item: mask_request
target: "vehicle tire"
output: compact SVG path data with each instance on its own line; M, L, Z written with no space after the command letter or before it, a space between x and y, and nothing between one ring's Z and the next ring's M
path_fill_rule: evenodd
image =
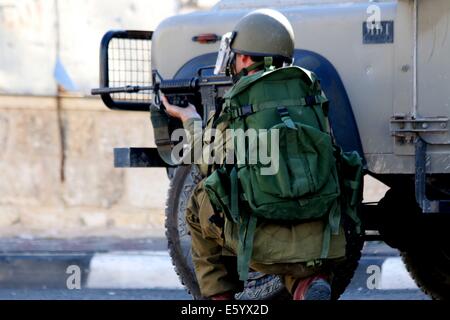
M401 251L402 258L411 276L422 291L434 299L441 300L450 300L450 236L448 233L448 227L450 224L450 218L446 215L432 214L430 215L424 215L417 221L416 238L413 245L409 246L407 250Z
M450 252L448 247L444 250L435 249L421 250L424 248L401 253L404 262L411 276L422 291L434 299L441 300L450 300ZM448 242L445 244L448 246Z
M450 218L443 214L423 214L415 199L414 188L398 188L389 190L380 202L382 216L380 222L380 231L386 243L400 251L403 260L411 276L422 291L435 299L450 299L450 249L448 245L450 241L447 228L450 224Z
M200 292L196 278L191 257L191 241L188 229L185 220L185 210L190 197L196 185L202 179L196 166L181 166L176 169L171 180L166 207L166 221L165 225L169 251L175 270L184 286L194 299L203 299ZM273 275L268 275L255 272L249 272L249 279L245 284L243 291L234 297L238 300L286 300L291 299L291 296L284 286L280 277ZM347 231L347 259L338 265L334 271L335 275L332 287L332 298L337 299L344 291L347 286L350 282L357 267L360 256L363 243L362 237L350 231Z
M197 170L193 170L190 166L181 166L175 169L171 180L166 204L165 217L165 221L166 237L168 241L168 248L175 270L179 277L181 282L194 299L202 299L196 278L191 257L191 240L188 228L185 221L185 212L188 201L195 187L201 179L200 175Z

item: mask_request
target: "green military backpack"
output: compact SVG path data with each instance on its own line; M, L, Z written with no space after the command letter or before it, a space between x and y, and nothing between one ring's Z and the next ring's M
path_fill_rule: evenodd
M257 137L247 134L243 139L237 134L233 136L235 160L233 165L223 165L213 172L205 181L205 188L215 210L226 213L227 218L239 225L238 260L238 269L241 280L247 280L249 263L252 253L253 239L258 219L297 223L317 219L324 219L326 223L321 258L327 258L331 235L339 233L341 213L346 213L359 225L356 208L362 197L362 161L357 153L344 153L334 144L329 128L327 116L328 102L320 87L319 81L313 73L299 67L285 67L278 69L269 68L241 79L224 97L223 112L214 125L225 122L233 132L264 132ZM264 147L269 159L278 162L268 164L266 159L262 159L258 148L263 147L261 137L266 138ZM346 176L339 176L344 171ZM270 138L276 136L275 142ZM278 147L273 149L275 143Z

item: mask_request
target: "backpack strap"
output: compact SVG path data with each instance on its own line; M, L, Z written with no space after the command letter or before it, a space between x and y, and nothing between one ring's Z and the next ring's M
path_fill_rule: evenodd
M325 226L323 237L322 249L320 258L325 260L328 256L330 247L331 240L331 236L339 234L340 229L341 217L341 212L339 202L335 201L332 207L328 216L328 220Z
M230 174L230 183L231 187L230 194L230 208L231 218L234 223L238 223L239 221L239 184L236 166L234 166Z
M239 207L239 192L238 188L239 184L236 165L234 166L230 174L231 192L231 218L233 222L239 225L238 238L237 259L237 268L240 280L245 281L248 279L249 266L253 250L253 243L257 222L257 218L246 210L240 212Z
M229 113L231 119L235 119L247 116L260 111L278 107L278 106L282 105L285 107L300 106L305 107L310 107L328 102L328 101L321 93L316 95L310 95L303 98L297 99L289 99L274 101L269 101L261 103L257 105L248 104L241 106L227 109L227 113Z
M253 252L253 242L256 229L257 222L257 218L247 212L241 215L241 222L239 226L239 241L237 251L237 267L239 275L239 279L242 281L248 280L248 275L251 257Z
M325 103L329 101L321 94L318 94L316 95L310 95L300 99L300 105L303 106L312 106Z

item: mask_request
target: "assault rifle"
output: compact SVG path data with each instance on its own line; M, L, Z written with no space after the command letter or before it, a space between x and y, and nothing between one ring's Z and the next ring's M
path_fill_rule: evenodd
M212 75L213 67L208 66L199 68L194 76L187 78L163 79L157 70L151 70L151 44L152 32L138 31L110 31L104 35L101 43L100 54L100 87L91 91L92 95L100 95L106 106L115 110L142 111L150 111L155 136L156 150L149 148L115 148L115 167L140 167L171 166L170 155L173 143L170 138L172 131L182 126L180 120L168 117L160 98L160 93L164 94L172 104L185 107L190 103L194 105L201 116L205 126L209 113L218 111L221 106L224 93L233 84L230 77Z

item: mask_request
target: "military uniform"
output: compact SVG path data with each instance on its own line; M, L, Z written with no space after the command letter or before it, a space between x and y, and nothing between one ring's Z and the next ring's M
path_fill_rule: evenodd
M292 293L295 289L297 280L321 273L329 274L331 261L336 261L345 257L345 234L338 224L334 226L333 234L329 237L329 225L322 219L308 220L301 223L281 223L258 218L256 224L256 229L251 230L253 243L251 252L249 257L245 255L245 263L250 258L249 265L251 269L267 274L281 275L288 290ZM242 282L238 279L246 279L246 274L242 275L242 269L237 270L237 262L241 262L239 266L247 271L242 259L236 259L236 253L242 250L243 238L239 225L223 213L214 211L205 187L205 178L196 187L187 207L186 218L192 236L192 257L199 286L203 296L210 297L231 291L236 293L242 289ZM233 31L222 36L220 47L214 73L219 74L224 72L232 76L236 80L244 77L253 73L261 66L278 68L285 64L292 64L294 55L294 38L293 29L286 17L274 10L264 9L252 12L238 22ZM183 125L187 133L194 151L210 144L212 150L224 149L223 155L227 154L227 147L233 148L223 139L210 139L202 134L201 119L192 119L184 120ZM206 128L211 128L214 120L217 131L222 132L228 127L227 118L224 112L216 116L213 114L205 115L208 119ZM238 54L251 57L254 63L245 67L241 63L238 70L236 59ZM199 164L200 171L204 177L210 176L212 169L205 164ZM272 91L268 94L277 93L276 100L289 98L290 91L285 97L283 92ZM231 200L236 199L236 192L230 195ZM231 137L221 135L227 139Z
M282 275L287 289L292 293L297 279L305 278L318 273L329 273L330 261L345 257L345 236L343 230L337 235L332 235L329 249L328 260L323 261L319 259L321 254L324 229L324 222L320 220L295 224L277 224L265 221L259 222L255 233L253 251L250 266L253 270L268 274ZM202 180L195 189L187 207L186 218L192 236L192 257L199 286L203 296L209 297L229 291L238 292L242 286L236 272L236 262L235 258L238 242L238 226L228 219L222 216L224 223L223 227L213 222L214 210L204 189ZM201 128L201 125L193 126L198 119L189 119L183 123L185 129L193 139L190 144L198 146L203 143L200 132L194 132L194 128ZM204 177L208 173L206 165L200 165L200 170Z

